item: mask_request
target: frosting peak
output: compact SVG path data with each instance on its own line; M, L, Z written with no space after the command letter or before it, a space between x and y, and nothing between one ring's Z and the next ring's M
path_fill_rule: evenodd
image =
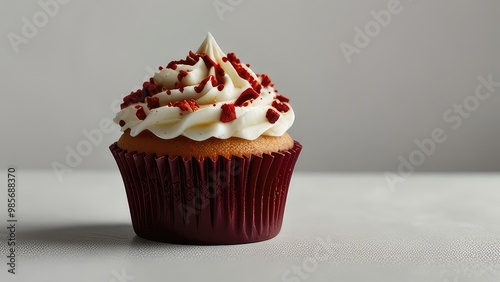
M143 84L143 88L131 93L123 99L122 109L113 120L121 126L123 132L129 128L131 136L136 136L145 129L164 139L171 139L181 135L199 141L213 137L223 139L236 137L253 140L261 135L280 136L291 126L294 120L294 113L285 96L277 94L269 77L265 74L257 75L247 65L243 64L233 53L225 54L218 45L212 35L209 33L195 54L191 50L185 60L171 61L165 68L159 66L159 71L149 81Z
M221 49L210 32L208 32L206 37L198 49L196 53L199 54L203 53L212 58L221 59L222 59L221 55L225 56L224 52ZM219 58L216 57L219 55Z

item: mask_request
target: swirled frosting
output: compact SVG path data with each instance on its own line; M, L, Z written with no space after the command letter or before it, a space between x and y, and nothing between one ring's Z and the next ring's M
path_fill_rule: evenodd
M210 32L195 54L191 51L185 60L171 61L166 67L159 67L159 71L148 81L143 84L143 88L131 93L124 98L121 107L114 120L120 126L122 131L130 129L130 136L135 136L147 129L162 139L171 139L182 135L197 141L205 140L212 137L223 139L236 137L253 140L262 135L279 136L285 133L294 121L294 114L287 97L280 95L267 75L255 73L232 53L225 54L217 44Z

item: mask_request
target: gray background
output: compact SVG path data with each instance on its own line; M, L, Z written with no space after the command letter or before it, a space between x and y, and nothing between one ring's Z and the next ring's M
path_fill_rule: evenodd
M1 160L3 165L16 165L21 168L51 168L53 161L66 165L67 148L74 149L86 138L82 131L97 129L101 121L113 118L117 99L139 86L151 70L172 60L185 57L189 50L196 50L208 31L212 32L223 50L235 53L256 72L269 74L280 92L290 97L297 119L289 133L305 147L297 170L308 171L397 171L401 158L407 159L419 149L414 141L430 138L434 128L441 128L448 138L414 168L419 171L499 171L500 164L500 87L474 109L457 129L451 128L456 123L443 120L443 114L471 97L479 83L477 77L492 75L493 81L500 81L500 1L468 1L462 0L422 1L400 0L399 14L393 14L388 25L382 28L358 54L352 54L350 64L339 47L342 42L353 45L357 27L362 29L374 19L370 12L387 9L388 0L364 1L270 1L258 0L182 1L74 1L58 5L58 10L16 53L8 38L10 32L22 35L23 17L31 21L44 10L37 1L3 1L0 11L2 102L0 129L2 133ZM118 127L108 131L72 169L99 168L116 168L107 147L120 136ZM227 3L231 9L219 15L213 3Z

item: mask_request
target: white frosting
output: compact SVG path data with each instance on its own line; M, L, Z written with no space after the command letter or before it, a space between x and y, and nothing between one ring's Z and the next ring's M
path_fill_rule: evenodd
M117 123L122 122L122 131L129 129L132 137L147 129L162 139L171 139L182 135L194 140L200 141L213 137L221 139L236 137L253 140L262 135L280 136L288 130L294 121L294 111L288 103L282 102L290 109L286 111L279 111L271 105L276 98L275 90L271 84L262 88L257 98L248 101L247 106L235 106L236 119L228 122L221 122L222 105L234 103L245 90L253 87L249 81L241 77L217 44L210 32L197 51L196 54L206 54L214 63L219 65L224 71L224 75L218 79L219 84L223 84L223 89L219 90L221 86L214 85L209 80L199 94L195 89L203 80L210 76L216 77L216 67L207 66L202 57L193 65L178 64L175 69L165 68L154 75L154 84L163 86L164 91L151 96L159 99L160 107L152 109L148 108L146 101L132 104L122 109L113 120ZM194 98L199 105L199 109L191 112L182 110L178 107L169 105L170 102L182 101ZM271 123L266 116L269 108L280 115L276 122ZM243 64L240 65L260 84L262 78ZM140 105L147 117L142 120L136 115ZM179 75L183 71L187 71L186 75L179 81ZM181 92L180 86L184 87Z

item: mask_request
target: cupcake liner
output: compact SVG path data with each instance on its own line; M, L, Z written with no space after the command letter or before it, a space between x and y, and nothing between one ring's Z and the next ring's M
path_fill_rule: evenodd
M271 153L260 156L240 157L234 156L230 158L219 156L215 161L209 158L201 159L148 155L143 153L128 152L119 148L115 142L110 149L116 161L123 179L129 205L134 232L141 237L152 240L175 243L194 244L234 244L254 242L270 239L278 234L281 228L289 184L295 164L302 148L301 144L294 140L294 147L288 151Z

